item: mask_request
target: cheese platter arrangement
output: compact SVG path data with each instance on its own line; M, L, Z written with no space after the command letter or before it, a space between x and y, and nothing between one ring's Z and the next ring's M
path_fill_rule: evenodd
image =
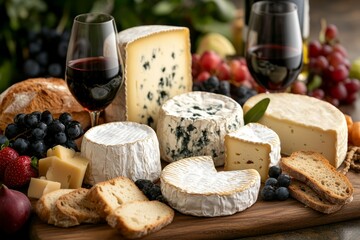
M360 218L360 182L357 171L357 147L351 147L357 129L349 116L342 113L336 106L312 96L290 93L255 93L241 104L229 95L216 92L193 91L193 72L188 29L184 27L164 26L139 26L119 32L119 45L124 63L124 82L113 102L106 108L99 125L91 127L89 115L76 101L62 79L31 79L15 84L0 95L0 126L14 150L37 156L37 172L26 179L28 186L27 196L31 199L33 214L30 229L30 237L36 239L135 239L230 239L299 229ZM267 105L256 119L248 113L265 101ZM17 188L19 183L10 180L10 170L0 179L10 187ZM40 131L46 121L47 131ZM289 159L294 160L294 165L289 166Z

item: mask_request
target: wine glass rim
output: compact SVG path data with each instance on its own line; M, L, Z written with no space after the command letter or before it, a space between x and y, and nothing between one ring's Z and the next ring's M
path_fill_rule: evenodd
M75 22L82 24L94 24L94 25L98 24L102 24L107 23L111 21L114 21L114 17L112 15L104 13L98 12L93 12L89 13L85 13L77 15L74 19L74 23ZM85 21L89 18L87 17L96 17L94 16L98 17L100 17L98 16L105 18L102 20L93 22L91 21Z
M281 15L292 14L292 13L297 11L297 5L294 3L286 1L258 1L252 5L252 11L259 15L264 14L268 14L270 13L276 15ZM283 5L288 7L288 10L282 12L274 11L270 12L269 10L265 10L260 7L261 6L265 4L272 5Z

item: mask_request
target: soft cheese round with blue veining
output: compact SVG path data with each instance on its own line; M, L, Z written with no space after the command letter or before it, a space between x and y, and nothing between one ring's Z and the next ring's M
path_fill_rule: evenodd
M96 183L120 176L128 177L134 181L138 179L147 179L153 181L159 179L161 169L161 165L159 147L159 143L155 131L150 127L146 125L132 122L114 122L100 125L89 129L85 134L81 146L81 153L90 160L84 182L92 185Z
M242 211L251 206L256 202L261 184L261 179L259 173L253 169L229 171L217 171L210 156L198 156L184 159L168 164L163 170L160 177L161 183L161 190L163 195L171 207L184 214L205 217L211 217L231 215L237 212Z
M183 158L194 156L208 155L213 157L215 165L220 166L224 164L224 139L225 135L238 129L244 125L243 115L243 111L240 105L232 99L223 95L213 93L201 92L190 92L178 95L167 101L163 104L159 112L157 131L160 147L161 158L168 162L173 162Z

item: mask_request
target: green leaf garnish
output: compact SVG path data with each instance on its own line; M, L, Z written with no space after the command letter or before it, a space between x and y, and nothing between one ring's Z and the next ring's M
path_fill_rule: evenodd
M252 122L256 122L259 121L264 114L270 102L270 99L268 98L264 98L257 103L245 114L244 119L245 125Z

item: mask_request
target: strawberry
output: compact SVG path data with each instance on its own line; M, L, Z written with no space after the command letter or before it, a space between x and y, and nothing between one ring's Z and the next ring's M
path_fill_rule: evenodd
M4 147L4 148L0 150L0 180L2 180L4 176L4 173L6 168L9 163L15 160L19 157L19 155L13 148L9 147Z
M28 156L19 156L16 160L9 164L5 170L4 177L4 183L9 187L16 188L21 187L25 185L30 182L31 177L37 177L37 173L35 169L32 168L31 163L31 158Z

